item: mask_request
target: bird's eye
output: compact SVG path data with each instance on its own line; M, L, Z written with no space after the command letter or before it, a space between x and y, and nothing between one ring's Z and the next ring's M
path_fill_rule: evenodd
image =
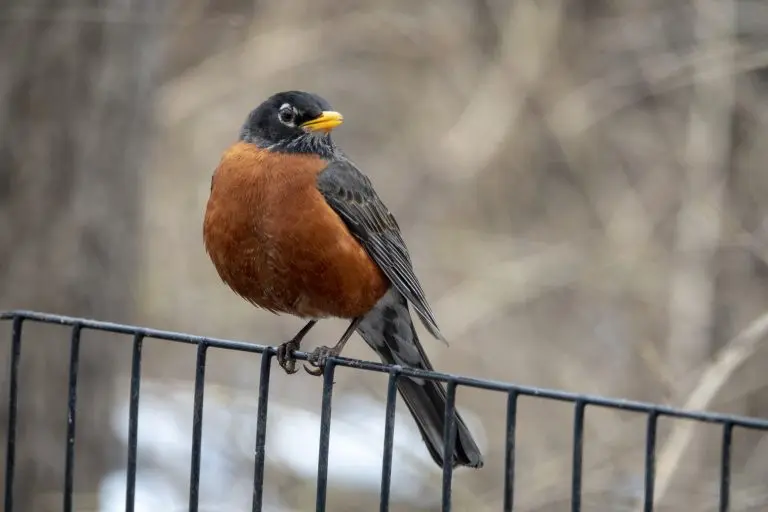
M291 106L286 104L281 107L278 113L278 117L281 123L291 127L295 126L296 110Z

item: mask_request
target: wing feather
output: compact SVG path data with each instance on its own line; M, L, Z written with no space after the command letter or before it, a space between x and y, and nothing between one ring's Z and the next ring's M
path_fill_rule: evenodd
M407 248L395 219L376 193L369 179L350 162L346 160L337 160L328 164L326 168L318 174L317 187L331 208L336 212L373 260L381 269L396 289L411 303L422 322L432 335L445 342L421 285L415 274Z

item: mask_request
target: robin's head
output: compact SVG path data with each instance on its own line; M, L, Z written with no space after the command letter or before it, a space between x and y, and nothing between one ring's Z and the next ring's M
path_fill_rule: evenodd
M315 153L325 157L331 157L337 151L330 137L330 131L342 123L343 119L339 113L332 111L327 101L314 94L297 91L289 91L276 94L270 97L250 113L240 132L240 139L274 151L303 153Z

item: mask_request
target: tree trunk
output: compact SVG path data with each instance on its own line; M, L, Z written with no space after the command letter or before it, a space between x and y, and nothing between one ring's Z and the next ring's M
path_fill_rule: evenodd
M4 0L0 13L0 284L0 309L23 308L121 321L132 320L140 236L140 170L146 151L157 65L161 56L158 34L169 3L146 0L71 0L63 6L54 0ZM45 330L27 323L22 337L14 497L14 511L61 510L69 348L67 330ZM97 509L99 505L83 502L85 495L97 496L99 481L123 456L110 426L116 343L96 333L86 333L81 351L78 384L78 406L75 471L76 510ZM3 382L0 409L3 449L7 419L8 343L0 345L0 376ZM10 323L3 323L0 340L10 340Z

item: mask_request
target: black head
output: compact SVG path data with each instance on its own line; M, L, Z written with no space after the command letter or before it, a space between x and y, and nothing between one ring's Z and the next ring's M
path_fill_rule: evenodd
M289 91L274 94L250 113L240 132L240 139L275 151L319 154L330 159L337 151L331 140L330 131L342 123L343 119L339 113L332 111L327 101L314 94L298 91Z

